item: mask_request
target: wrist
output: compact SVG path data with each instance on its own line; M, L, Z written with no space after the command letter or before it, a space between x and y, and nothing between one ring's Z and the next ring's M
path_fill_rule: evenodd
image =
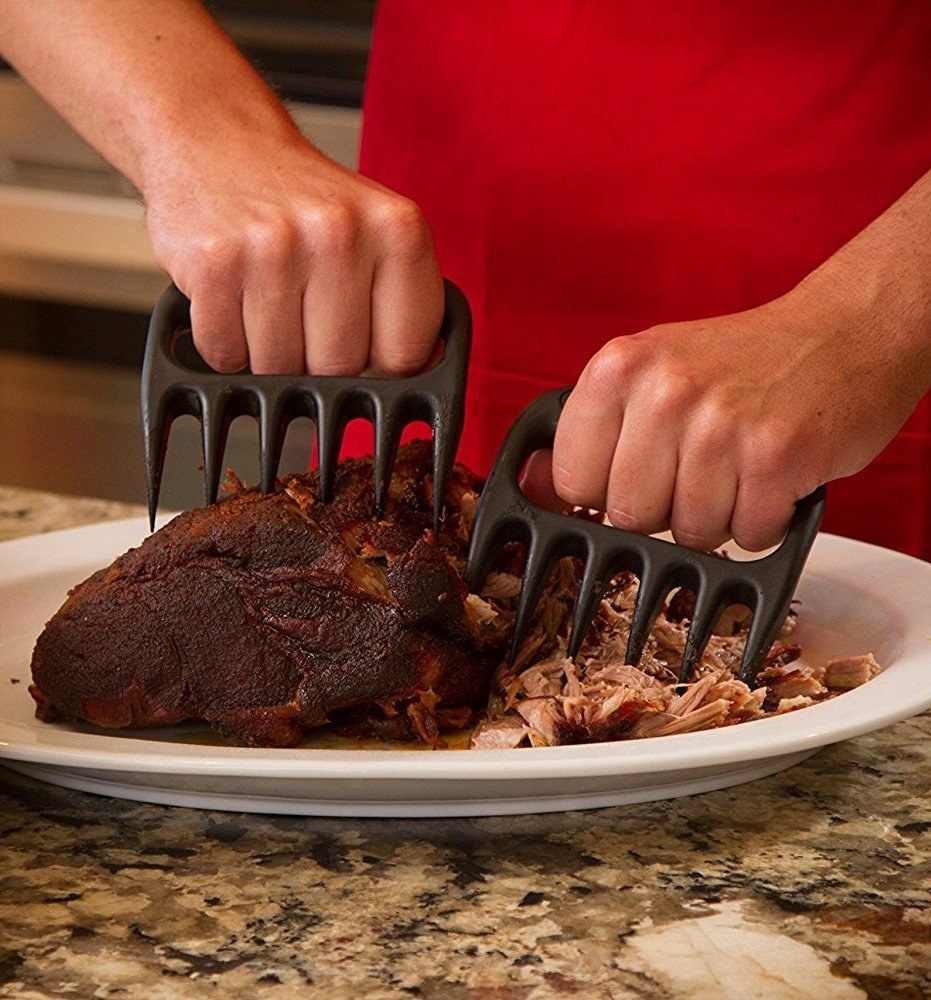
M845 340L867 342L872 353L911 370L915 377L922 378L926 390L931 384L931 254L927 245L915 245L912 231L897 232L892 240L888 231L889 220L880 219L821 265L781 299L780 306L789 315L808 317L818 328L837 331Z
M258 108L244 109L223 107L220 114L210 116L194 115L162 122L149 128L145 133L149 138L135 154L128 175L147 205L161 197L184 194L183 184L200 187L233 170L246 173L258 158L267 164L277 162L287 151L307 144L289 118L279 119L276 108L270 107L264 118Z

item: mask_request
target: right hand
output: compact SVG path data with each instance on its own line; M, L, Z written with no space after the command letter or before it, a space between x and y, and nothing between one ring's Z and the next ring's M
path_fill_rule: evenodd
M214 146L225 154L206 164L192 152L189 163L167 157L143 192L147 208L147 224L157 261L190 300L194 342L205 361L217 371L234 372L248 363L254 373L348 375L367 373L394 376L410 375L425 366L435 345L444 309L443 283L428 226L416 204L328 159L296 133L283 139L279 131L276 139L235 134L219 137Z

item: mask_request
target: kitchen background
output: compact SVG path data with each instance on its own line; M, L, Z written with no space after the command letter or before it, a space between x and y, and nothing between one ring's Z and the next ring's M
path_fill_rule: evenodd
M0 63L0 484L138 502L145 501L139 398L139 376L149 312L168 281L153 260L138 196L127 181L110 168L10 68ZM206 4L284 99L303 133L337 161L353 167L357 158L363 86L375 0L215 0ZM194 418L183 417L173 427L162 487L162 509L189 507L202 502L200 430ZM257 477L257 429L254 420L241 417L231 428L225 461L247 482ZM309 422L296 420L282 456L282 470L305 468L310 440Z

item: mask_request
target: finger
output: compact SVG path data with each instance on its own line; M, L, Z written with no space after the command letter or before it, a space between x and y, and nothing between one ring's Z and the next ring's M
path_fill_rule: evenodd
M765 483L748 479L741 481L737 488L731 524L734 541L743 548L751 552L758 552L778 544L784 536L795 511L795 501L792 494L780 489L771 482Z
M635 409L626 414L612 462L605 508L612 525L644 534L652 534L668 528L676 481L678 461L678 443L671 422L657 422Z
M444 311L444 294L442 277L430 234L418 212L410 211L400 222L396 219L390 228L383 231L385 250L378 260L372 291L372 340L369 360L374 373L399 376L412 374L423 369L430 358L439 333Z
M392 376L410 375L423 369L431 358L442 322L444 307L442 280L438 270L396 268L389 266L379 268L373 288L372 301L372 340L369 360L373 373Z
M238 294L214 294L196 291L190 294L191 302L190 312L193 340L199 354L210 367L219 372L230 373L238 371L245 367L249 359L247 340L243 320L242 300Z
M732 519L737 491L735 471L727 455L710 456L698 450L689 452L687 444L678 468L670 517L670 527L677 543L701 551L712 551L732 538Z
M348 376L360 375L370 364L371 326L371 307L373 292L373 265L367 257L320 260L315 263L308 285L303 308L304 338L304 357L307 371L313 374Z
M304 369L303 334L301 308L305 263L300 254L295 234L289 226L270 223L263 225L255 224L248 233L248 241L242 253L240 268L243 275L242 311L251 369L255 374L300 374Z
M250 369L256 374L298 374L304 371L304 355L301 305L302 300L300 287L280 273L269 273L258 276L244 290L242 312L249 352Z
M618 393L599 394L588 391L581 380L567 399L557 426L553 444L552 471L553 486L558 496L567 503L580 507L604 511L615 448L621 431L623 411Z

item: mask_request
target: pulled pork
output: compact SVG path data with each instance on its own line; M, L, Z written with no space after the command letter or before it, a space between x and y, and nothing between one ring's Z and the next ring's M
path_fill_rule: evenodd
M574 596L578 591L580 566L575 560L563 559L550 582L531 630L511 666L504 663L496 673L487 716L473 731L471 747L484 748L566 745L669 735L719 727L784 713L825 700L874 677L880 668L872 655L836 659L815 667L799 662L801 647L790 642L797 616L791 611L752 688L737 678L751 612L736 606L724 611L695 673L687 684L678 684L678 672L687 635L694 595L682 590L675 592L655 623L638 666L625 663L626 645L638 587L635 576L623 572L613 580L575 662L565 656ZM520 583L505 573L491 579L483 596L508 599Z

